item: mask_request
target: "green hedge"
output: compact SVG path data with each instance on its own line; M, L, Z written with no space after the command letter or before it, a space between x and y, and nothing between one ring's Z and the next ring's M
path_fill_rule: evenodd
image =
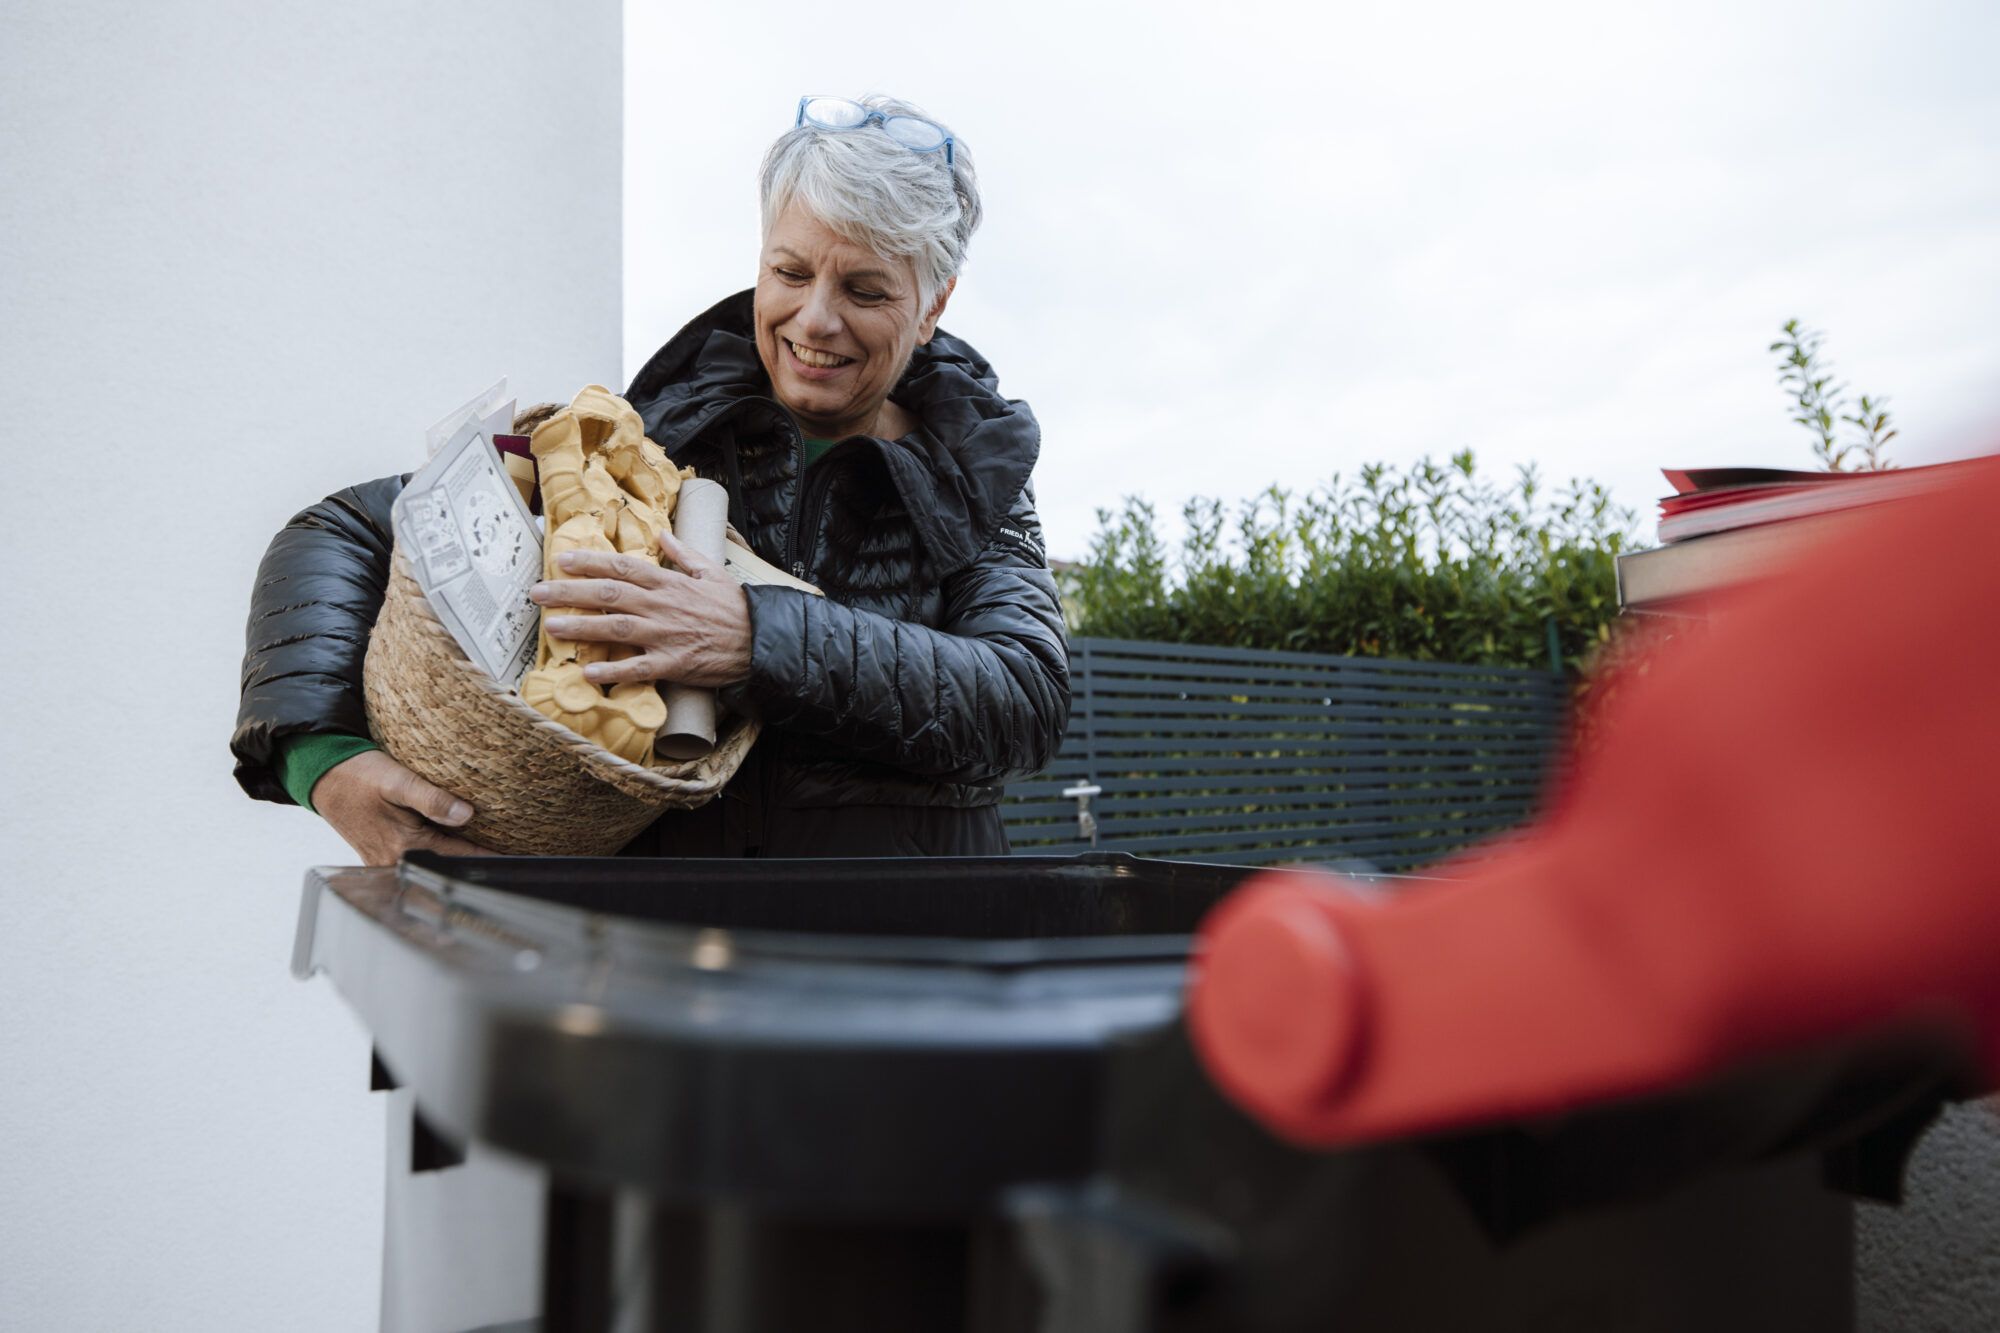
M1404 472L1378 463L1298 497L1276 486L1239 508L1232 524L1218 500L1198 498L1184 505L1186 528L1178 553L1169 554L1150 502L1129 496L1120 511L1100 510L1088 560L1060 568L1073 632L1083 635L1513 666L1548 666L1552 625L1564 665L1573 670L1603 641L1617 610L1613 556L1631 546L1635 518L1596 483L1575 481L1549 496L1531 468L1521 468L1511 486L1499 487L1480 477L1470 450L1439 466L1426 457Z

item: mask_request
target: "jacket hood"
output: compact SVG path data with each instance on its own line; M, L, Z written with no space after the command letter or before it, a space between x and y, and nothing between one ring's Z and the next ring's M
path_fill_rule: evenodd
M929 343L918 347L891 396L920 420L920 428L898 441L863 438L878 451L920 537L942 575L970 563L994 536L998 525L1027 484L1039 452L1040 427L1027 403L1001 397L991 365L968 344L939 328ZM752 291L745 290L722 301L688 323L636 375L624 396L643 417L647 434L671 456L723 419L789 414L775 398L755 345Z

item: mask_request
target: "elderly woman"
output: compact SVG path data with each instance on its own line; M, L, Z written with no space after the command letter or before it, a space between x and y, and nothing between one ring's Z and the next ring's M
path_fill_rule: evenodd
M1057 749L1069 708L1066 640L1029 487L1040 431L1026 404L1002 397L987 361L938 326L982 210L966 146L916 108L887 99L808 98L762 164L762 247L755 286L700 314L650 359L626 394L670 457L729 487L732 523L762 557L825 590L824 600L781 586L740 587L697 554L670 544L671 567L621 573L609 557L575 554L582 595L619 614L551 620L551 633L631 644L644 653L591 668L598 681L645 679L722 688L727 702L762 719L765 733L720 801L664 816L626 850L647 855L995 855L1008 849L997 807L1004 781L1039 770ZM235 750L238 779L251 795L317 809L370 864L390 863L407 848L480 851L449 832L472 812L368 744L361 681L365 641L385 588L397 477L345 490L296 517L271 543L254 590Z

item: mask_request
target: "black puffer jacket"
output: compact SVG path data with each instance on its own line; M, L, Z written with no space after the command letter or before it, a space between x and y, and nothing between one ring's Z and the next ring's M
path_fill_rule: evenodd
M1004 782L1039 770L1054 755L1067 721L1069 698L1065 636L1029 487L1040 431L1027 405L1000 397L992 369L971 347L941 331L918 352L892 395L922 426L899 441L848 438L802 474L802 439L794 419L771 396L754 344L748 291L694 319L643 368L626 394L668 455L729 486L733 523L762 557L821 586L825 599L771 586L747 588L753 630L752 675L728 700L765 721L766 732L721 802L664 817L628 850L662 854L749 855L990 854L1007 850L996 806ZM256 578L234 748L239 782L255 797L287 801L273 769L277 743L291 734L366 733L360 679L367 636L383 597L397 477L345 490L299 515L274 539Z

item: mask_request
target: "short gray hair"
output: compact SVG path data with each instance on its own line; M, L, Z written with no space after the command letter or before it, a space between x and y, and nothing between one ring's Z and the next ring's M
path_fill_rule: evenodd
M764 231L795 201L844 238L886 258L913 259L924 311L963 265L966 248L982 214L973 160L965 143L954 136L949 166L943 150L913 153L875 125L837 132L802 123L779 137L766 154L759 178ZM910 115L940 123L916 106L878 94L856 100L886 115Z

